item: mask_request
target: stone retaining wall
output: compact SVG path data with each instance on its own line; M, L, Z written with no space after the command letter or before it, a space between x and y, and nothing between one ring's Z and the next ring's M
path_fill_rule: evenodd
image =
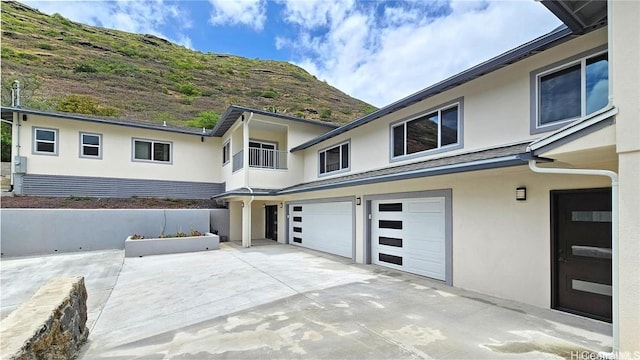
M76 357L82 345L87 339L90 330L86 327L87 313L87 294L83 277L60 277L51 279L36 292L31 299L21 305L0 322L1 336L0 355L2 359L72 359Z

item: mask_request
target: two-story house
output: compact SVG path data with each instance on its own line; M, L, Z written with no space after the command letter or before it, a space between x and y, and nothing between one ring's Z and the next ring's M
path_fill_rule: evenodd
M212 197L229 204L230 238L250 247L252 239L266 238L347 257L358 263L370 263L437 279L449 285L613 323L614 349L633 350L640 348L640 107L640 3L624 1L541 1L566 24L556 30L340 127L237 106L230 107L211 132L8 108L2 110L13 115L15 147L14 186L22 194L51 195Z

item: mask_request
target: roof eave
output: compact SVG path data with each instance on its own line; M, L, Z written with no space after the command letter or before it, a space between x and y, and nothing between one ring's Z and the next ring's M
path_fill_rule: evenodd
M235 105L230 105L221 116L218 123L210 133L214 136L221 137L229 130L242 114L246 112L269 116L285 120L305 123L313 125L326 127L334 129L339 127L339 125L319 121L304 119L282 114Z
M147 129L150 130L164 131L189 135L204 136L209 136L210 132L203 132L194 128L193 130L185 128L165 127L161 125L128 122L121 119L111 119L83 116L78 114L51 112L24 108L8 107L2 107L2 111L8 111L41 116L45 116L70 120L91 122L110 125Z

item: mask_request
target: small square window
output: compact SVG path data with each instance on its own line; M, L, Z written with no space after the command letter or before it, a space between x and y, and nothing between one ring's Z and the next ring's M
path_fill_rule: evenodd
M34 154L38 154L57 155L58 145L58 130L56 129L34 128L33 137L34 135L33 150Z
M102 135L98 134L88 133L80 133L80 157L89 158L101 158L102 154L101 146L102 142Z

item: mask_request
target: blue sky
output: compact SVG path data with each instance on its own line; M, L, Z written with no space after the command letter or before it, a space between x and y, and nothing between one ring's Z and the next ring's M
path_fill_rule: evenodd
M183 1L155 0L119 0L115 1L23 1L28 5L48 14L58 13L76 22L139 33L156 35L197 51L232 54L250 58L287 61L302 67L312 74L350 95L380 107L399 99L550 31L561 24L543 5L532 0L412 0L399 1L353 0L191 0Z

